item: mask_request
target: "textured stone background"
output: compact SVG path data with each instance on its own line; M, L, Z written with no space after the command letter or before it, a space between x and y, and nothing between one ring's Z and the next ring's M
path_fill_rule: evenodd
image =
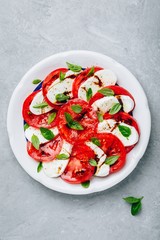
M1 138L0 145L1 149L0 156L0 240L57 240L62 239L69 240L73 239L112 240L116 239L129 240L160 240L160 167L159 126L160 114L159 110L160 92L160 66L160 0L91 0L85 1L75 0L20 0L0 0L0 101L1 107L0 130ZM126 66L139 80L147 95L152 115L152 132L150 142L146 152L135 171L124 181L112 189L96 194L85 196L71 196L58 193L47 189L27 175L17 162L9 146L6 128L6 116L9 100L14 89L26 71L36 63L46 57L55 53L72 49L85 49L100 52L110 56ZM138 196L144 196L142 213L136 217L131 217L129 206L121 198L131 194Z

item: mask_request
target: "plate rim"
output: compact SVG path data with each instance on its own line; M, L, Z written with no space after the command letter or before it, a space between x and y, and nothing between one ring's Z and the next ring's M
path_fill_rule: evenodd
M50 56L45 58L37 63L28 70L23 76L15 88L11 96L8 107L7 116L7 130L9 138L10 145L16 159L24 170L35 180L39 182L46 187L52 190L63 193L67 194L76 195L84 195L102 191L109 189L124 180L136 167L146 150L149 141L151 130L151 115L146 95L141 85L135 76L124 66L110 57L104 54L93 51L83 50L73 50L71 51L66 51L54 54ZM136 159L132 164L130 167L120 179L118 178L114 178L117 179L111 183L108 187L103 186L99 186L99 188L91 189L88 188L83 191L80 192L75 189L74 192L70 192L70 190L67 190L63 188L57 187L52 187L43 182L43 179L41 179L35 175L28 171L26 169L18 158L12 143L12 140L10 136L10 128L11 130L10 118L13 101L20 87L23 83L28 75L36 68L40 67L45 63L53 58L54 58L67 54L72 54L75 53L85 53L99 55L100 57L104 57L115 64L119 65L122 69L128 72L132 78L134 78L137 83L138 83L139 87L143 93L145 102L146 102L145 107L146 114L148 115L148 135L146 139L145 140L145 145L141 151L141 153L138 160Z

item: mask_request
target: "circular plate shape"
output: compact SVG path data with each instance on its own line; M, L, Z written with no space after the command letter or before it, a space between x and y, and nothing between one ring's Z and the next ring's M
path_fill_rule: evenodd
M40 183L53 190L69 194L87 194L104 190L110 188L118 183L128 176L135 168L145 151L149 140L151 125L151 118L146 96L141 86L136 78L126 68L109 57L99 53L87 51L70 51L56 54L43 60L30 69L24 76L14 91L9 104L7 120L7 125L10 144L15 156L20 164L29 175ZM22 106L26 97L34 90L35 86L32 82L35 79L43 79L52 71L57 68L66 67L66 62L70 62L85 67L99 66L105 68L111 69L118 77L118 84L128 90L133 96L136 103L136 107L134 110L133 115L136 119L139 125L141 133L140 140L136 146L127 156L127 160L125 166L119 172L112 174L105 178L94 177L91 181L89 188L83 188L81 184L75 185L67 183L60 178L50 178L45 175L43 171L37 174L37 167L38 163L29 157L27 153L26 142L23 129Z

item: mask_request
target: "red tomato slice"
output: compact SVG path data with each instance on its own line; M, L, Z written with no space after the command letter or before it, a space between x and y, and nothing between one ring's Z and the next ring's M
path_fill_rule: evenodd
M135 119L130 115L127 113L121 112L114 115L110 115L109 113L104 114L103 118L107 120L108 119L115 119L115 121L119 122L123 122L129 125L134 127L137 131L140 136L140 130L138 125ZM126 147L125 148L127 153L131 151L137 143L136 144Z
M120 140L115 136L111 134L105 133L98 133L97 135L96 133L94 137L98 138L100 142L100 148L106 153L107 157L113 156L115 155L119 155L119 157L117 161L112 165L110 167L110 173L113 173L118 171L125 165L126 157L126 151L124 146Z
M31 142L28 141L27 144L27 150L29 155L35 160L41 162L45 162L52 161L59 153L62 147L63 140L62 139L59 135L52 140L44 144L41 144L39 150L35 149Z
M72 144L78 139L79 140L83 140L87 139L93 135L97 129L98 122L97 118L97 114L95 112L88 104L88 103L80 99L75 99L69 101L61 107L58 114L58 118L57 120L58 124L58 128L61 136L67 141ZM69 113L75 121L77 121L83 126L84 130L75 130L68 127L67 124L65 117L65 113ZM82 108L82 109L81 113L78 114L74 112L71 108L72 105L76 105L76 104L80 105Z
M51 102L50 101L47 97L47 95L49 88L54 81L59 78L60 72L66 73L69 70L66 68L60 68L58 69L57 69L53 71L47 76L43 82L42 89L43 95L45 99L46 102L51 106L57 109L59 109L60 106L58 106L63 104L59 103L61 104L54 104Z
M95 167L91 166L89 163L89 161L90 159L95 157L95 155L92 149L91 149L83 143L79 143L79 142L75 145L74 145L69 163L66 168L64 172L61 176L61 178L67 182L74 184L77 184L90 180L93 175L95 171Z
M135 105L135 101L132 95L125 89L121 87L117 86L107 86L103 88L108 88L114 91L115 95L124 95L128 96L134 101L134 105ZM92 105L95 101L104 97L105 97L104 95L98 92L90 99L89 104L90 105Z
M56 118L57 120L57 116L54 120L54 121L49 124L48 123L48 119L49 115L53 112L57 112L58 111L54 109L49 112L40 115L36 115L32 113L31 113L29 108L32 101L35 96L40 90L39 90L35 92L34 92L27 97L23 104L22 114L24 119L29 125L33 127L38 128L42 127L49 128L55 127L57 123Z
M73 91L72 89L73 95L73 97L76 98L78 97L78 90L81 84L89 78L88 75L88 74L91 69L92 68L86 68L83 72L78 75L74 81L73 86ZM104 68L98 67L94 67L94 72L96 72L103 69Z

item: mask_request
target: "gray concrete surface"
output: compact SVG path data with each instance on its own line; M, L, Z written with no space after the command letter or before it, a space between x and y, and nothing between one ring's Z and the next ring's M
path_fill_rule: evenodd
M160 119L160 89L160 0L91 0L86 1L72 0L29 0L0 0L0 103L1 107L0 130L1 139L0 146L0 240L77 240L83 239L102 240L113 240L117 239L124 240L160 240L160 149L159 145L160 137L159 123ZM100 52L112 57L129 68L141 83L147 95L152 115L152 132L149 145L143 158L134 172L124 181L112 189L96 194L85 196L70 196L49 190L27 175L17 162L10 148L6 128L6 116L9 100L14 89L26 71L36 63L46 57L55 53L73 49L85 49ZM135 217L131 216L129 206L121 198L129 195L144 196L142 213Z

